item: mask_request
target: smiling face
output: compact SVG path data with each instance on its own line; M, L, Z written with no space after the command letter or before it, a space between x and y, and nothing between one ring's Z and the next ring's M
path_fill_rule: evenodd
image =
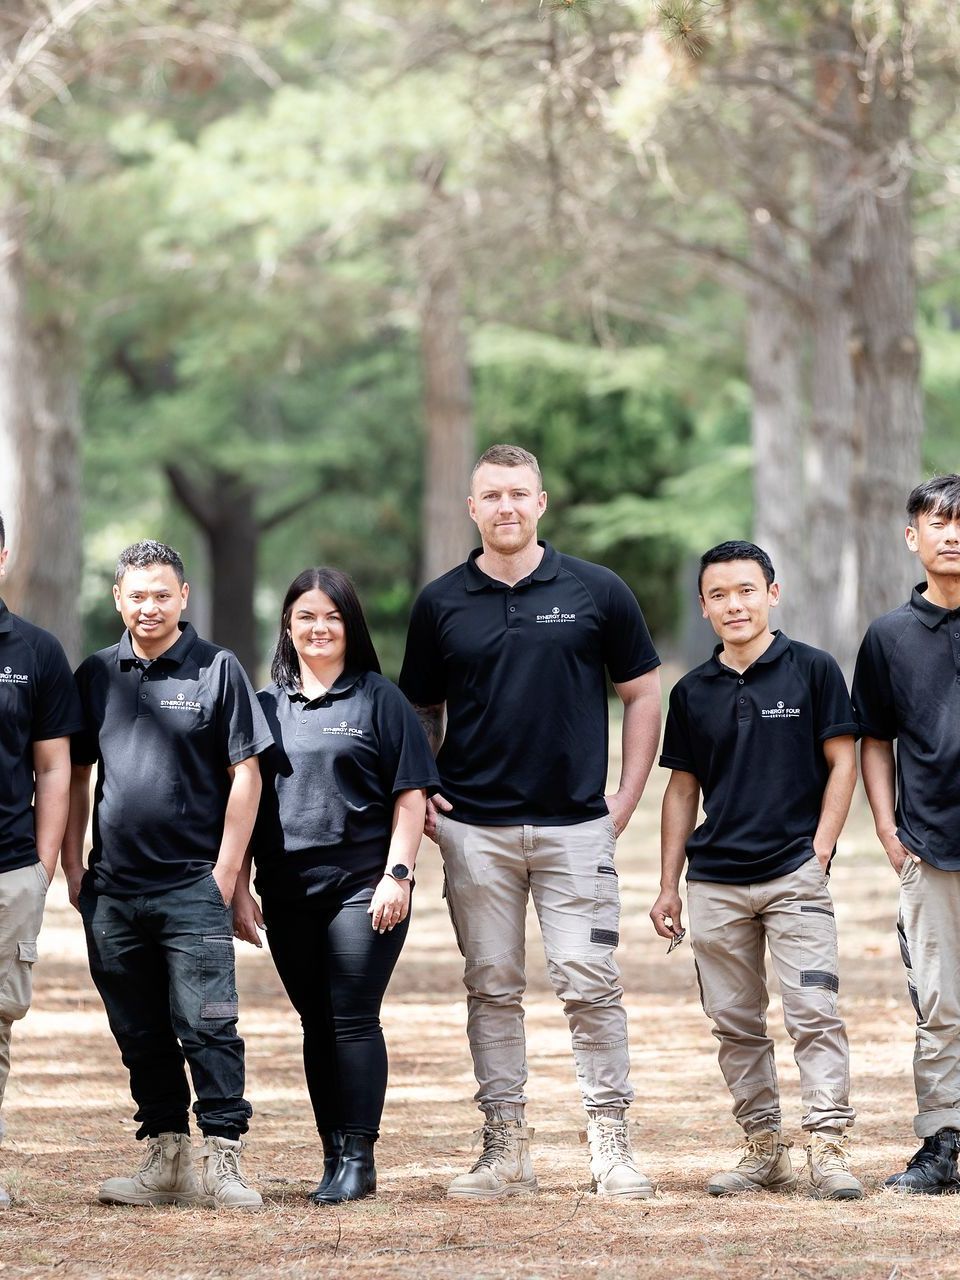
M173 645L179 637L179 621L188 599L189 588L186 583L181 585L173 568L168 565L155 564L126 569L118 585L113 588L116 607L131 634L134 650L141 656L151 659L160 655Z
M504 555L513 555L524 550L536 539L537 524L547 506L547 495L540 487L536 474L530 466L509 466L485 463L475 473L468 502L469 514L479 528L484 550Z
M290 609L289 634L301 664L319 663L343 666L346 652L346 628L340 611L328 595L318 588L314 588L298 597Z
M708 565L703 571L700 600L703 613L727 649L749 645L760 637L769 634L769 610L779 600L779 586L775 583L768 585L760 564L752 560L735 560Z
M935 509L916 516L916 525L909 525L905 531L907 545L911 551L917 554L928 576L960 579L960 516Z

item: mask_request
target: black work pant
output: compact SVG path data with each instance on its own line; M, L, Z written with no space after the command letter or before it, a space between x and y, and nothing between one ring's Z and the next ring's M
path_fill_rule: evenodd
M85 928L91 975L104 1003L110 1026L130 1074L131 1091L137 1106L138 1140L165 1132L187 1132L190 1098L183 1062L188 1062L197 1098L193 1108L202 1133L235 1139L247 1131L252 1108L244 1098L244 1044L238 1034L232 912L225 905L212 874L189 886L148 895L120 899L82 889L78 903Z
M343 902L322 896L281 903L264 896L263 909L270 950L284 986L302 1021L305 1076L319 1133L341 1131L378 1138L387 1081L387 1054L379 1017L382 1000L407 934L409 918L383 935L373 930L368 909L372 891L366 890Z

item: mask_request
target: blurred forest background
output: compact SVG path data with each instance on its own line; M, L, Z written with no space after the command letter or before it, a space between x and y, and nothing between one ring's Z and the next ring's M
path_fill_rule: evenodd
M13 551L7 602L62 637L72 658L117 638L110 586L117 550L143 535L171 540L188 560L193 620L257 673L272 649L278 603L289 580L308 563L335 563L357 579L389 674L396 673L412 594L474 545L463 502L471 459L491 441L514 440L539 453L551 502L543 531L565 551L609 564L633 586L660 644L696 659L707 643L693 604L697 552L721 538L752 535L772 552L785 592L781 624L850 663L866 621L901 602L915 572L901 539L905 491L932 471L957 469L960 404L960 6L952 0L246 0L7 0L0 12L0 499Z

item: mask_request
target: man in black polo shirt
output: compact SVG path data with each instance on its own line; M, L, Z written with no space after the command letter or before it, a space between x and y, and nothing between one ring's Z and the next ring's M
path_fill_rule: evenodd
M448 906L465 963L469 1038L483 1119L483 1154L470 1172L453 1179L450 1196L494 1198L536 1190L524 1117L527 1072L523 1028L525 917L530 892L538 912L551 982L564 1004L588 1126L594 1187L599 1194L647 1198L653 1189L632 1159L625 1116L631 1100L627 1028L615 951L619 937L619 897L614 857L616 841L640 798L655 754L660 725L659 662L632 591L610 570L559 554L536 538L537 524L547 505L535 456L515 446L499 445L487 450L475 466L468 505L483 544L467 561L426 587L413 608L400 686L418 709L438 754L441 792L428 801L426 832L442 849ZM618 791L604 797L608 755L606 672L624 703L622 774Z
M872 622L863 641L855 670L853 698L863 737L861 755L863 777L878 836L900 881L899 940L918 1025L913 1067L918 1108L913 1127L922 1144L905 1169L886 1180L894 1191L933 1194L960 1192L957 1155L960 1144L960 830L960 475L935 477L914 489L907 500L906 542L923 567L927 581L916 586L908 603Z
M113 595L127 629L119 643L90 656L76 673L86 723L73 742L74 776L63 862L72 900L84 921L91 969L131 1081L140 1138L149 1140L144 1160L133 1178L111 1178L100 1187L99 1199L105 1203L210 1205L241 1209L261 1209L262 1199L244 1180L237 1162L252 1109L244 1097L244 1046L238 1035L231 899L257 811L260 789L257 756L273 739L246 676L231 653L199 638L191 625L180 620L189 595L179 555L164 544L146 540L126 549L120 556ZM190 1095L184 1070L186 1058L197 1096L193 1109L205 1140L200 1178L194 1173L188 1130ZM82 850L89 809L89 775L97 764L93 843L89 868L84 874Z
M67 659L54 636L11 613L0 599L0 1106L9 1074L12 1023L25 1016L31 1002L33 970L46 893L54 871L67 816L70 779L69 735L81 726L80 708ZM0 515L0 580L5 576L8 553L4 522ZM0 1187L0 1210L10 1206L9 1194Z
M682 936L679 879L686 860L692 943L704 1010L713 1021L721 1069L734 1100L734 1114L746 1137L737 1168L713 1175L706 1190L718 1196L765 1187L791 1189L798 1182L784 1141L773 1044L766 1031L767 992L763 956L768 944L780 985L785 1026L794 1042L805 1112L801 1126L810 1135L806 1163L812 1192L826 1199L860 1199L864 1191L850 1170L843 1132L855 1119L849 1100L848 1040L837 1008L838 964L834 911L827 885L829 867L856 783L855 722L840 668L830 655L770 631L769 612L780 597L769 556L751 542L726 542L703 554L700 571L700 603L720 640L712 658L685 676L672 690L660 764L673 771L663 800L661 892L650 913L656 931L674 945ZM706 818L696 826L701 790Z

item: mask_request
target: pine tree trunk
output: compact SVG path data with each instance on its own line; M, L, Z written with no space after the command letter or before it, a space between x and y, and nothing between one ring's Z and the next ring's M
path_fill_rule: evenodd
M810 605L804 639L834 654L847 676L851 675L860 637L858 610L858 513L853 498L856 458L856 388L853 366L855 324L850 240L854 229L850 151L823 139L812 147L813 197L813 238L811 250L811 410L805 459L808 551L807 588ZM859 84L854 65L823 52L815 61L815 94L820 112L834 120L839 130L848 131L854 122ZM850 32L831 24L817 33L821 46L833 51L848 44L851 56L854 50Z
M418 249L421 278L421 353L425 436L424 487L422 505L420 581L425 584L464 560L477 541L465 507L474 455L471 386L454 202L442 193L439 175L430 183L427 214Z
M752 399L751 423L754 460L754 539L770 554L778 580L784 588L783 602L772 624L789 632L805 611L805 575L803 465L803 330L800 312L786 290L790 267L782 231L764 207L754 211L750 226L750 262L758 272L748 294L747 360ZM783 280L785 289L768 281Z
M61 323L53 317L31 327L27 314L17 218L2 219L4 250L0 264L0 440L2 446L8 543L12 550L6 600L10 607L58 636L72 661L80 660L82 643L79 597L82 549L80 502L80 413L78 367L73 341Z
M864 108L859 143L860 190L858 194L856 251L853 266L853 287L858 319L859 352L856 366L859 421L862 445L856 502L859 515L858 553L860 566L859 597L860 630L876 615L893 609L905 599L919 572L903 545L905 495L920 479L923 424L919 347L915 331L916 292L909 176L910 102L899 80L890 85L873 85L873 102Z

